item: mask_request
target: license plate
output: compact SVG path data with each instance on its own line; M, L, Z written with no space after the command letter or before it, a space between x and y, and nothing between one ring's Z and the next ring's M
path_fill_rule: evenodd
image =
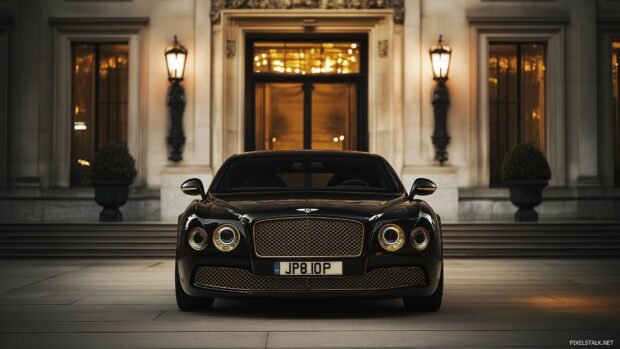
M342 261L317 261L315 262L274 262L274 274L277 275L287 276L304 275L342 275Z

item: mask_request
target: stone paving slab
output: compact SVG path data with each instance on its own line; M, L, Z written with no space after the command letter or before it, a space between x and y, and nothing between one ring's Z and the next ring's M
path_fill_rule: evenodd
M477 348L482 347L567 347L571 339L613 339L620 344L620 259L450 259L446 261L446 279L444 305L438 313L412 313L405 310L399 300L320 299L302 300L280 299L242 300L216 300L214 310L206 312L180 312L175 306L173 276L174 262L170 259L120 259L82 260L76 259L24 260L0 260L0 348L241 348L394 347Z

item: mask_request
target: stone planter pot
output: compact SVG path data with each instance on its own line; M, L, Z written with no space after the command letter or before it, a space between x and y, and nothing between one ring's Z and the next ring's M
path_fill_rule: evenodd
M100 222L120 222L124 219L119 208L120 207L127 203L129 187L131 181L96 180L95 180L92 180L91 183L95 192L95 202L104 208L100 213L99 218Z
M543 198L542 194L544 189L548 185L548 181L544 180L513 180L511 181L504 181L510 192L510 201L519 208L515 214L515 221L538 221L538 214L534 208L542 202Z

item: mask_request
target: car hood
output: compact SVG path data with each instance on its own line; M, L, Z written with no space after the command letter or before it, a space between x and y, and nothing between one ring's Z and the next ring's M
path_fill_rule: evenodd
M368 218L386 211L395 206L407 201L407 197L402 194L387 195L361 194L340 194L329 196L312 195L294 196L290 195L230 196L221 196L214 199L213 203L235 214L244 215L252 219L259 219L264 217L283 216L293 216L303 214L310 214L316 216L326 215L331 216L337 215L364 218Z

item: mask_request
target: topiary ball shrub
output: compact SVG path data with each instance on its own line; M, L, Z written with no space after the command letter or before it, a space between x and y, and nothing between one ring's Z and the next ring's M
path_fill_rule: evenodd
M551 171L548 163L541 151L531 144L519 144L509 151L502 164L502 181L508 181L531 180L548 181L551 176Z
M135 160L129 152L126 146L117 144L108 144L101 147L96 151L93 163L91 178L95 180L127 181L130 182L133 180L137 173L135 166Z

